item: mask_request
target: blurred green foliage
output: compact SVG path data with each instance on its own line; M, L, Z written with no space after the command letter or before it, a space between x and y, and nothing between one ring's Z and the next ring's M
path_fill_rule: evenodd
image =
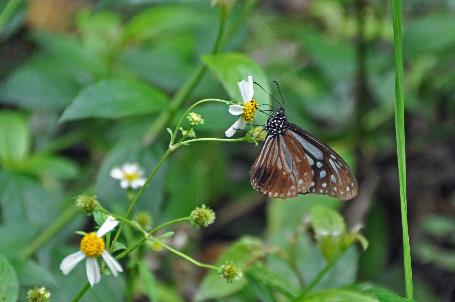
M339 259L309 294L298 301L408 301L379 286L389 287L402 295L400 270L395 269L400 248L395 236L400 225L394 224L398 192L393 184L395 150L393 129L394 107L394 81L391 18L388 1L325 0L311 1L238 1L228 13L222 53L211 54L219 21L218 8L205 1L155 1L105 0L72 9L67 30L37 23L30 11L41 7L45 15L45 1L18 1L5 21L0 13L0 196L0 301L23 301L30 286L45 286L50 289L53 301L70 301L85 281L82 267L65 277L58 270L58 263L73 249L77 239L73 232L93 225L93 221L77 215L30 257L20 258L21 254L34 239L71 207L78 193L94 192L106 208L117 212L126 209L125 193L109 175L110 169L125 162L137 161L149 174L165 150L168 137L162 126L159 138L150 143L143 140L164 112L177 113L166 127L176 125L175 117L186 108L171 109L173 97L201 65L205 72L198 84L184 100L186 105L207 97L241 100L235 83L251 74L266 90L278 95L270 81L277 80L283 92L289 120L313 132L336 149L358 172L360 184L367 184L372 174L379 174L380 183L367 198L370 212L357 220L365 225L370 248L360 257L360 248L351 245L341 246L341 236L329 242L317 237L320 229L346 236L351 226L335 210L342 205L336 200L316 195L300 196L294 199L266 201L252 190L248 180L248 169L259 149L248 145L209 143L185 147L172 156L145 191L135 211L148 211L156 224L187 215L195 207L204 203L216 209L220 227L199 233L184 230L190 238L184 249L221 265L226 260L235 260L244 272L243 280L227 285L214 271L202 276L167 254L161 255L144 248L133 255L126 265L137 268L137 282L132 287L130 277L106 278L86 295L82 301L124 301L130 289L134 296L155 301L217 300L222 301L286 301L299 295L337 255ZM430 147L441 146L453 152L455 104L455 23L453 2L440 0L430 4L415 0L406 2L404 36L406 65L405 76L411 162L410 169L423 166L437 174L427 163L428 154L439 155ZM419 204L426 201L419 192L421 176L411 170L410 203L415 239L415 253L418 266L429 266L450 275L455 272L453 208L448 196L454 196L453 173L426 190L437 195L446 213L418 216ZM210 104L199 109L206 123L198 128L198 136L221 136L234 120L224 107ZM417 289L416 300L430 302L453 296L453 284L440 287L417 266L416 277L424 285ZM257 99L264 103L273 101L258 89ZM0 7L2 13L10 1L2 1ZM263 124L267 116L260 116L258 123ZM216 249L215 258L206 255Z

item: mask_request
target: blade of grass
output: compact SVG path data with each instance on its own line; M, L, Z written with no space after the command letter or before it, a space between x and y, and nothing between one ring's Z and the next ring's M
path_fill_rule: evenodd
M406 160L404 114L405 105L403 79L404 78L403 65L402 26L402 0L392 0L393 16L393 24L395 51L395 93L396 97L395 106L395 119L396 135L397 149L398 167L400 190L401 219L402 227L403 247L404 267L406 294L407 298L413 299L413 291L412 270L410 244L409 239L407 215L406 177Z

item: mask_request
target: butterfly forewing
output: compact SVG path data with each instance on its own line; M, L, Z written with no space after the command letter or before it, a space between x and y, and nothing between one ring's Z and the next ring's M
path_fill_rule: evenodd
M311 181L311 174L303 150L295 150L289 148L294 148L287 143L285 138L281 136L269 136L266 140L262 149L251 170L251 182L254 188L262 193L272 197L277 197L284 198L293 197L300 193L307 192Z
M345 200L355 197L358 189L356 180L344 160L329 147L321 143L304 129L292 124L287 124L285 131L277 135L268 135L263 147L250 172L251 182L256 190L271 197L289 198L294 197L298 194L312 193L329 195Z

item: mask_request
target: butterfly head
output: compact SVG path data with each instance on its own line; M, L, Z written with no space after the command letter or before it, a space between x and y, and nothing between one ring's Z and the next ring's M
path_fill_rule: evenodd
M280 107L275 110L273 114L268 120L265 128L268 134L268 135L272 135L274 136L279 135L284 133L288 126L287 118L284 111L284 108L280 106Z

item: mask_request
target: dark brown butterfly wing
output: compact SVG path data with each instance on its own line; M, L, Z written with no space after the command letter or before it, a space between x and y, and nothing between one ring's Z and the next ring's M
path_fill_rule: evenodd
M328 146L323 144L303 129L290 123L288 129L281 135L274 136L268 135L263 147L250 172L251 183L256 190L270 197L276 197L285 198L294 197L298 194L312 193L329 195L345 200L355 197L358 189L356 180L348 166L340 156Z
M291 123L286 133L294 138L294 143L298 143L304 150L313 176L312 183L310 184L309 193L323 194L336 197L345 200L353 199L357 194L358 190L357 180L347 164L332 148L322 143L312 135L305 130Z
M303 149L289 143L285 136L280 135L276 136L268 136L259 155L254 163L250 172L250 180L253 187L260 192L271 197L277 197L284 198L295 197L297 194L307 192L312 179L311 170L306 159Z

